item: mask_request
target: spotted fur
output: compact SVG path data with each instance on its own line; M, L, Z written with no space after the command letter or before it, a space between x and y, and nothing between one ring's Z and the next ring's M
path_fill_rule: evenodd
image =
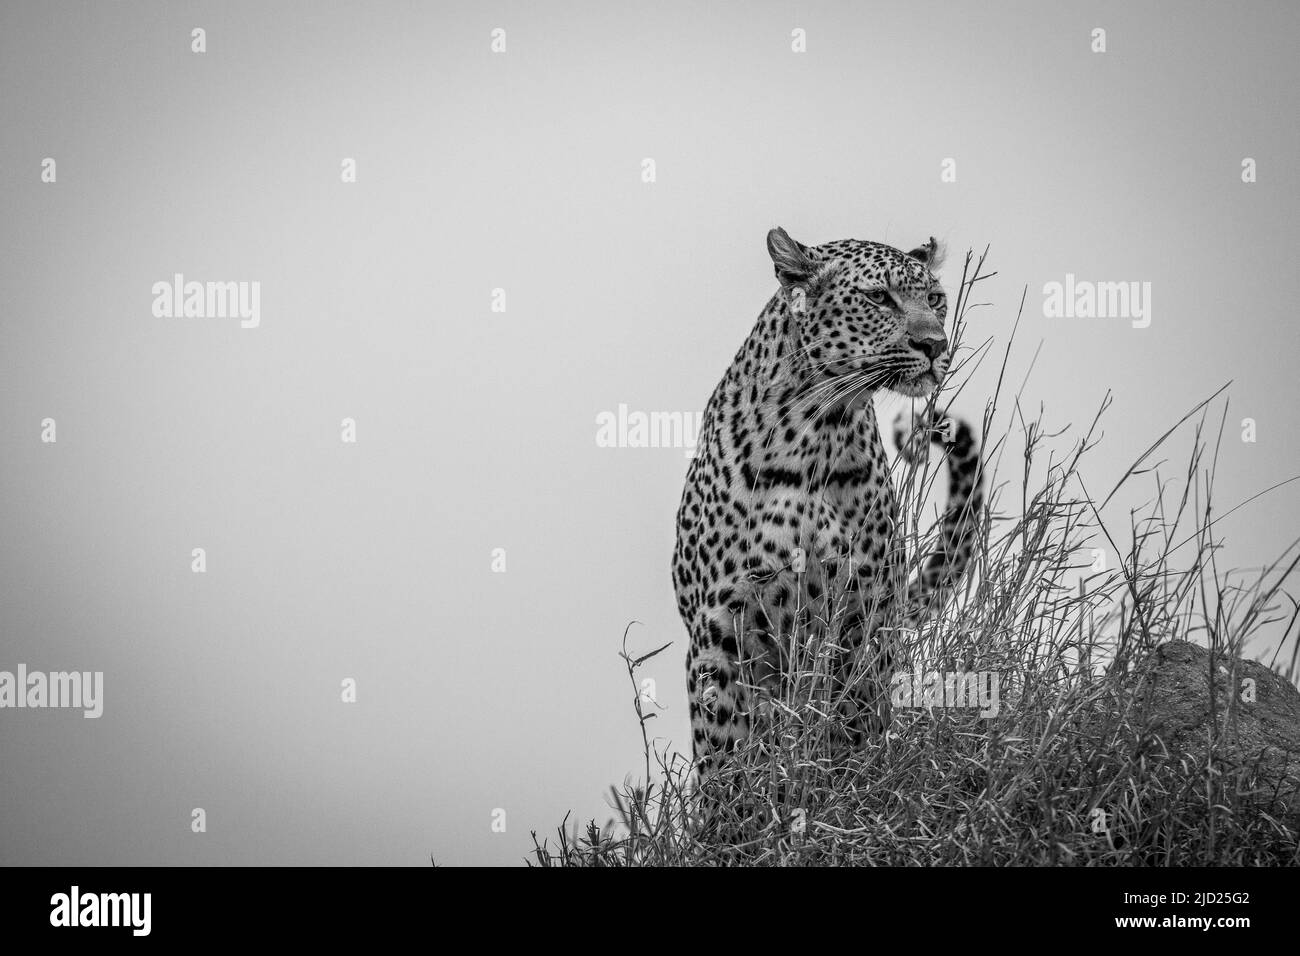
M910 583L899 542L897 505L872 399L879 388L922 399L936 389L949 368L946 297L935 276L942 250L934 240L908 253L870 241L843 240L807 248L776 228L767 238L779 286L707 404L678 514L673 576L681 615L690 634L687 669L694 752L702 768L750 732L757 695L781 689L793 635L833 621L841 650L832 666L844 676L870 668L876 679L846 683L878 689L889 659L881 628L888 621L914 622L945 601L970 560L975 513L983 502L979 458L970 427L956 422L948 450L949 497L935 549ZM844 705L855 740L879 727L886 695L859 690ZM909 423L920 436L943 440L933 421ZM909 448L908 427L899 427L904 449Z

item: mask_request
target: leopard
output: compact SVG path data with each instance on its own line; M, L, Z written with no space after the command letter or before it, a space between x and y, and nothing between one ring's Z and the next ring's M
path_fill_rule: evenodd
M892 661L888 624L915 626L950 600L970 562L983 499L983 469L972 426L934 409L936 394L951 369L947 296L937 276L945 250L935 238L907 252L874 240L842 239L809 247L776 226L766 236L777 287L706 404L676 518L672 576L679 612L689 637L686 662L693 763L702 779L745 739L762 713L762 701L780 693L789 676L793 643L810 628L834 628L832 669L848 688L839 707L847 745L859 747L888 724L888 694L881 691ZM894 423L900 454L913 461L934 443L944 448L949 487L931 553L908 564L896 490L877 418L875 395L883 391L924 406Z

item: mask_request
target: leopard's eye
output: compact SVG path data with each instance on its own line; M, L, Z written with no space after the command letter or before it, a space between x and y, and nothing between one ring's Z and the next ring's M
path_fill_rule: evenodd
M932 308L936 308L942 304L945 300L945 295L941 292L931 292L928 297L928 303Z
M868 300L873 303L879 305L890 305L890 298L887 291L882 289L868 291L865 293Z

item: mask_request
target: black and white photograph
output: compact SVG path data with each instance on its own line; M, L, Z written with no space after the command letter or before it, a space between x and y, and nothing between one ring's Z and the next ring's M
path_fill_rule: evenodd
M575 914L639 899L699 913L694 870L728 910L754 870L781 868L776 899L849 867L894 919L961 918L979 894L1045 920L1050 899L1076 901L1082 941L1169 928L1227 938L1290 922L1280 898L1300 862L1300 270L1299 5L1291 1L797 0L377 0L0 1L0 865L25 890L0 904L0 926L93 945L114 939L215 940L207 901L242 885L293 910L325 886L363 916L377 893L433 895L559 867ZM578 870L680 870L673 883L586 882Z

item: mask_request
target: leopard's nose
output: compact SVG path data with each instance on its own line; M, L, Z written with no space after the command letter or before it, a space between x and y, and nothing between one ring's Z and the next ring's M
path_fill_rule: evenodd
M914 338L909 341L911 347L923 354L932 361L936 359L947 350L948 342L944 336L936 337Z

